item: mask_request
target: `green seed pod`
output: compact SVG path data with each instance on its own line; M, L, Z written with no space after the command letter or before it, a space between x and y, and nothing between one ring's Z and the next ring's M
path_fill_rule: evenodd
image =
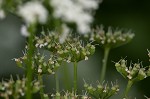
M120 67L121 66L120 63L116 62L118 63L115 63L116 68L117 67Z
M95 46L93 45L91 45L90 50L91 55L93 55L95 52Z
M115 63L116 70L125 78L127 78L126 75L127 77L126 67L122 67L120 63L116 62L118 63Z
M133 78L138 74L140 67L140 65L138 64L134 64L134 66L131 71L130 74Z
M137 76L137 80L142 80L147 77L147 76L143 68L142 67L139 71L138 75Z
M126 62L123 58L121 61L121 65L122 67L126 67Z
M97 90L99 94L102 94L103 92L104 87L102 85L98 84L97 86Z
M43 95L44 99L49 99L48 95L46 94Z
M126 78L128 74L126 65L126 61L124 60L125 59L121 60L121 69L120 73Z
M60 64L56 62L55 65L56 68L60 67Z
M147 76L150 76L150 66L149 69L147 71Z
M89 85L86 83L84 84L84 88L86 88L87 89Z
M86 51L82 51L81 54L81 59L80 57L81 61L83 59L85 59L86 53Z
M47 69L48 73L52 74L54 72L49 68Z
M60 99L60 93L58 92L56 92L56 97L55 95L56 99Z
M16 63L18 67L23 67L22 62L20 59L15 59Z

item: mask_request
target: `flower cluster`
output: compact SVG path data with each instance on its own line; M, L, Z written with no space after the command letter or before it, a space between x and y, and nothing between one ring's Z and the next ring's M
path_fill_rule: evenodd
M52 99L93 99L86 94L88 93L86 93L82 95L77 95L76 93L67 91L65 92L64 90L62 93L56 92L56 93L51 95ZM47 97L46 99L48 99Z
M47 10L42 3L43 2L37 1L29 1L21 5L19 5L17 14L21 17L22 17L26 24L27 25L22 25L21 30L21 34L26 37L30 36L30 34L28 30L28 29L32 27L30 26L37 23L44 24L47 22L48 15L48 11Z
M45 36L41 38L37 37L36 38L36 44L35 46L39 48L42 48L43 47L50 51L54 52L55 53L59 56L65 60L63 61L71 62L75 62L75 61L77 62L83 60L88 60L88 57L93 54L94 54L95 50L95 46L90 43L83 43L80 39L79 37L74 37L71 35L67 36L67 39L66 40L62 45L59 41L59 35L55 35L57 34L55 32L51 32L51 33L48 34L50 35L43 35Z
M77 28L78 32L82 33L86 33L90 32L90 24L93 20L93 18L91 14L91 10L92 11L98 8L99 2L102 0L75 0L77 1L71 0L62 0L61 2L58 0L50 0L50 4L54 10L53 15L55 17L69 23L73 23L72 22L76 24L77 26Z
M33 56L33 60L35 61L32 62L34 73L37 74L41 74L39 75L44 74L55 74L55 71L60 67L62 60L62 58L58 58L57 56L51 55L47 61L46 60L44 55L40 55L42 54L38 52L39 53L37 53ZM14 60L16 61L16 62L19 67L23 67L23 62L24 64L27 59L27 57L25 53L24 56Z
M18 11L18 15L22 17L27 24L32 24L38 22L42 24L46 22L47 21L48 13L48 12L45 7L44 7L40 1L30 1L24 4L19 6Z
M3 80L0 84L0 95L1 99L2 97L6 99L11 99L12 96L14 99L19 99L27 94L25 93L27 88L26 85L26 78L19 79L19 77L15 82L12 77L9 81L5 81ZM32 89L29 89L33 92L31 93L37 93L40 89L42 87L38 81L34 81L30 84L32 84Z
M77 95L73 92L67 92L69 91L65 92L65 91L62 93L56 92L56 93L51 95L52 99L78 99L80 97Z
M96 10L98 8L99 4L102 0L75 0L77 1L71 0L64 0L60 2L59 0L43 0L37 1L39 0L22 1L14 0L9 2L9 5L7 2L9 1L4 0L0 0L0 19L4 19L6 15L4 10L9 11L17 16L21 17L25 23L25 25L22 25L21 30L21 34L26 37L30 36L31 31L29 31L29 28L34 28L34 33L37 29L36 25L39 24L49 24L50 21L53 25L53 23L57 23L55 27L57 27L61 30L62 34L61 33L62 38L60 38L60 42L63 42L66 38L67 35L71 29L66 25L68 25L73 23L77 26L77 30L78 32L83 34L91 32L90 25L93 21L92 11ZM35 25L34 27L30 26L34 24ZM49 4L46 3L50 2L49 3Z
M113 82L111 87L106 83L107 84L102 84L98 83L97 87L93 87L90 83L90 85L85 82L84 86L86 91L94 98L97 99L108 99L112 96L116 94L119 90L119 85L116 83L113 84Z
M127 31L127 32L121 30L117 30L117 29L113 31L111 27L109 27L107 32L105 32L104 28L101 24L101 26L96 28L97 29L93 29L93 31L90 35L86 35L84 36L91 39L89 40L95 41L104 47L115 48L122 45L127 43L133 39L134 35L131 31Z
M149 75L150 77L150 67L148 67L148 69L142 67L140 63L138 63L132 64L131 62L130 66L127 66L127 60L121 59L119 62L115 63L115 66L118 72L125 78L134 82L142 80L148 77Z
M35 37L35 41L36 45L35 43L36 48L44 48L49 51L54 52L54 53L57 52L58 49L61 49L61 44L59 42L59 37L60 39L59 35L60 37L59 33L57 33L52 31L50 32L47 34L46 35L44 31L43 34L41 37Z
M90 43L85 44L77 38L73 38L71 39L72 38L68 39L67 40L63 47L61 47L63 48L59 50L56 52L60 55L58 56L64 57L65 61L70 62L78 62L82 60L88 60L88 57L94 54L95 50L95 46Z
M44 57L46 57L44 55L40 55L40 53L36 53L38 54L34 56L36 66L35 64L35 72L38 74L54 74L56 70L60 67L62 60L62 58L59 58L56 56L51 55L49 59L47 60L49 61L45 61Z

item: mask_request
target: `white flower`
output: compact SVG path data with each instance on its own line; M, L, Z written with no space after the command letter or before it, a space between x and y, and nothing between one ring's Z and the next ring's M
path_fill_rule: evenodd
M88 58L89 57L85 56L85 60L88 60Z
M91 14L91 10L92 11L98 8L99 2L101 0L61 0L61 3L60 0L50 0L50 2L51 6L55 9L54 10L53 16L57 18L59 18L66 22L72 22L76 24L77 26L77 28L78 32L83 34L86 33L90 32L90 24L92 23L93 19L93 18Z
M3 1L4 0L0 0L0 7L2 5Z
M64 24L62 26L63 31L60 37L59 42L62 43L64 42L69 33L70 29Z
M40 67L38 70L38 73L42 73L42 69Z
M100 2L100 0L78 0L78 1L81 5L81 7L82 5L84 9L97 9L98 7L98 2Z
M0 9L0 19L4 19L6 16L4 10Z
M34 1L30 1L28 2L23 5L19 7L18 14L24 19L27 24L29 24L33 23L38 22L42 24L43 24L47 21L48 13L48 12L45 8L41 3L42 2Z
M27 26L26 25L22 25L21 28L21 35L27 37L30 35L30 34L27 29Z

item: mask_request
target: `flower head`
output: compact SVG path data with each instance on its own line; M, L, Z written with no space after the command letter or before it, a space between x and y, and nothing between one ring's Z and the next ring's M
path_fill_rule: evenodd
M22 24L21 29L20 31L22 36L28 37L30 34L26 25L23 25Z
M27 90L26 84L26 80L28 79L24 78L20 79L18 76L18 78L15 82L12 77L10 80L6 81L2 80L4 81L0 82L0 97L2 98L9 99L11 97L15 97L15 99L19 99L24 96L26 95L26 88ZM35 93L39 91L42 86L41 84L40 86L40 82L36 81L35 81L31 83L32 87L31 88L33 89L30 89L32 93Z
M65 93L65 91L62 93L56 92L56 93L51 95L52 98L57 99L55 98L64 99L75 99L79 98L79 95L75 94L77 93L66 91Z
M97 87L93 87L91 84L87 84L85 81L84 87L87 92L92 96L93 96L97 99L102 99L100 98L106 97L103 99L107 99L116 94L119 90L119 85L116 83L110 83L112 84L111 88L107 83L105 85L104 83L102 84L98 83Z
M70 34L71 35L67 35L67 37L64 43L63 44L59 42L60 39L58 38L62 37L57 34L59 33L51 32L47 35L43 35L43 37L39 38L40 37L36 37L36 44L35 46L39 48L44 48L54 53L56 53L61 57L65 60L63 61L70 62L76 62L74 61L78 62L82 60L88 60L88 57L94 54L95 50L95 46L88 42L88 43L83 42L80 38L79 36L75 37L74 36Z
M105 31L103 26L101 24L101 26L96 28L95 30L94 28L92 34L88 35L85 35L85 37L89 38L89 39L98 43L104 47L115 48L122 45L127 43L133 39L134 35L131 31L127 31L117 30L119 29L114 30L110 27L109 27L107 32Z
M65 59L65 61L70 62L78 62L82 60L88 60L88 56L89 57L95 53L95 46L90 43L86 43L82 42L78 37L73 38L75 37L71 37L69 38L68 38L62 47L62 48L57 51L58 55L59 55Z
M98 8L99 2L99 0L75 0L77 1L71 0L61 0L61 2L58 0L50 0L50 4L54 9L54 11L53 16L62 20L69 23L75 23L77 25L77 29L79 33L86 33L90 32L90 24L93 20L93 18L91 14L91 10L92 11Z
M43 6L41 2L37 1L29 1L23 5L19 6L18 13L24 20L27 24L35 23L38 22L42 24L44 24L47 20L48 12L44 6Z
M150 68L149 66L147 70L147 67L143 68L145 67L141 66L143 64L137 63L133 63L135 64L131 63L130 66L127 66L127 60L121 59L119 62L115 63L116 68L119 73L125 78L129 80L133 80L131 81L136 82L144 79L148 77L149 75L150 77Z
M34 61L32 61L33 69L35 74L55 74L55 71L60 67L62 60L63 59L54 55L51 55L48 60L46 60L44 55L40 55L42 54L38 52L39 53L35 53L35 55L33 57ZM14 59L19 67L25 68L27 67L23 65L25 61L29 60L27 58L27 54L24 54L24 56L17 59L16 58Z

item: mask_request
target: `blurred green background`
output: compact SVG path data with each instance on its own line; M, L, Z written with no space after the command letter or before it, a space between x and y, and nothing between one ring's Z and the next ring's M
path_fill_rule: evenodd
M112 50L110 54L108 67L106 81L118 81L121 87L121 91L123 91L125 86L127 82L122 77L115 69L115 67L112 61L118 61L122 57L127 57L126 59L134 61L132 62L137 62L138 60L142 61L143 66L145 66L149 65L147 51L147 49L150 49L150 1L148 0L103 0L103 2L104 3L100 4L100 7L96 12L94 25L98 25L102 24L106 27L111 26L115 28L117 27L121 28L130 29L135 33L135 37L132 42L128 44ZM9 78L10 73L11 74L15 76L16 74L23 75L23 70L17 67L14 61L12 61L13 58L22 56L22 52L24 49L25 44L26 40L25 38L21 36L20 29L22 23L20 19L10 14L9 14L6 19L2 20L0 20L0 77L3 78ZM83 88L83 78L87 81L93 83L95 83L99 78L100 71L101 61L103 54L103 50L102 52L101 48L97 47L96 53L91 57L90 57L89 61L83 61L79 63L79 79L78 77L79 88ZM130 93L133 97L137 97L137 99L144 99L142 95L146 95L150 97L150 77L134 85ZM52 76L44 76L45 81L46 79L45 84L49 86L47 88L52 88L50 89L54 90L54 80ZM72 79L73 75L72 66L67 66L69 67L69 71L71 75L70 79ZM63 68L62 68L58 70L60 70L61 71L60 75L60 80L61 80L65 79L63 75L61 73L63 73ZM50 90L46 89L45 91L49 91ZM115 97L112 99L116 99ZM64 89L64 87L61 88Z

